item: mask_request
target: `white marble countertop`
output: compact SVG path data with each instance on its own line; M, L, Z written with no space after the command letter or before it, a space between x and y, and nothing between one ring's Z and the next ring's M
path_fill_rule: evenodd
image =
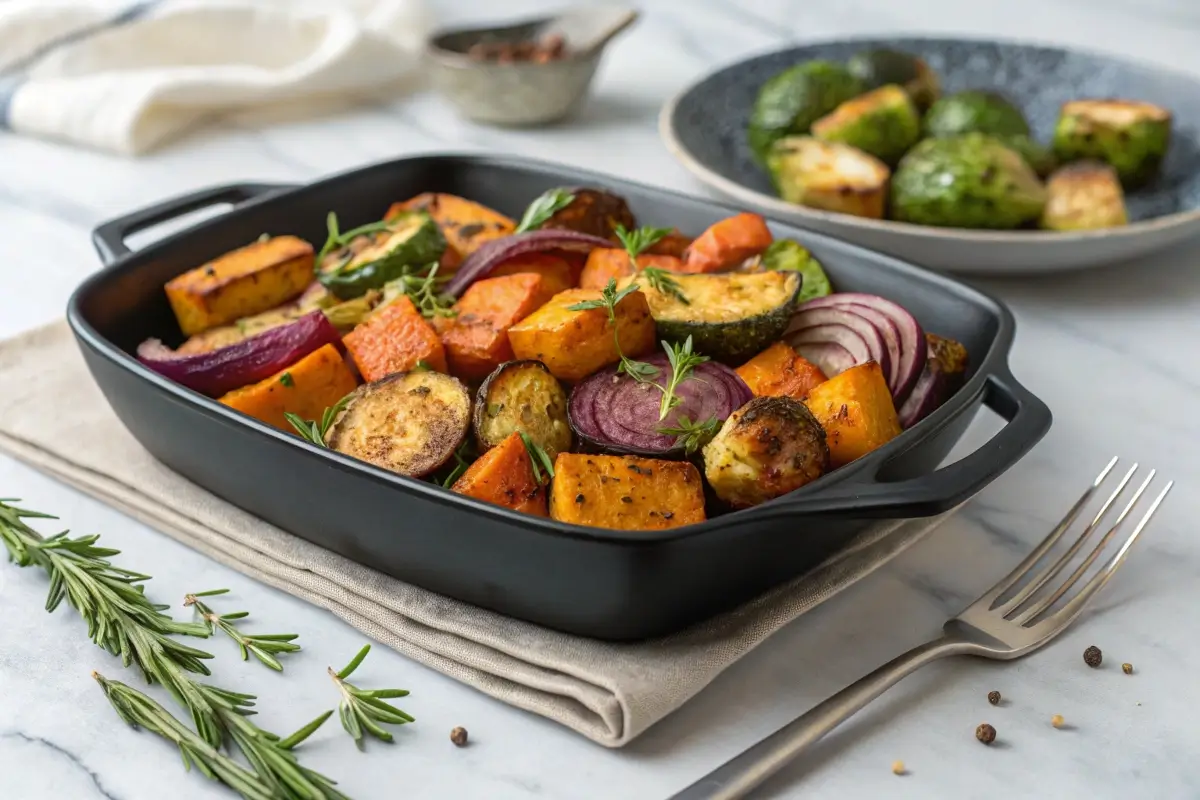
M1178 484L1128 565L1076 630L1027 660L1004 665L962 659L930 666L890 692L771 784L764 797L1199 797L1200 726L1195 723L1195 616L1200 605L1200 548L1193 523L1200 516L1197 406L1200 396L1195 345L1200 336L1200 245L1146 262L1035 282L982 284L1009 302L1019 320L1013 372L1053 407L1055 427L1037 448L930 539L854 588L801 619L722 675L701 695L623 750L608 751L544 720L506 706L379 647L359 674L372 685L403 685L414 692L404 705L419 721L398 733L399 744L358 755L334 721L304 748L304 761L337 780L355 798L659 798L669 794L878 664L937 632L943 619L1006 572L1113 453L1154 467ZM158 154L135 162L0 134L0 336L59 317L71 288L97 265L88 232L100 220L167 196L219 182L254 179L300 181L374 160L448 148L528 154L701 194L656 139L655 112L666 97L716 65L787 43L847 34L945 32L1035 38L1121 52L1200 73L1200 8L1185 0L986 0L981 2L853 0L816 4L770 0L745 13L726 0L646 2L641 23L613 46L586 110L574 122L539 131L498 131L465 124L437 99L424 94L302 119L223 118ZM169 746L120 724L87 674L93 667L122 671L88 641L74 614L42 612L46 583L41 574L0 564L0 796L8 798L221 798L233 795L193 774L185 775ZM121 562L152 573L155 596L170 599L190 590L222 585L268 629L297 631L304 646L280 676L237 660L231 642L210 641L229 683L261 694L267 728L291 729L336 701L323 667L344 662L365 639L331 615L249 580L5 457L0 457L0 496L16 496L125 551ZM984 748L973 739L974 726L986 720L997 728L1005 747ZM998 423L981 417L961 447L962 453L984 441ZM474 2L437 3L444 19L474 16ZM1080 654L1091 643L1106 651L1104 669L1086 668ZM458 751L446 737L455 724L470 729L473 745ZM508 2L504 12L516 15L558 3ZM1007 698L999 709L986 704L992 688ZM911 774L896 778L889 765L903 759ZM1063 714L1071 728L1051 728L1052 714ZM1122 675L1121 661L1134 663L1135 675Z

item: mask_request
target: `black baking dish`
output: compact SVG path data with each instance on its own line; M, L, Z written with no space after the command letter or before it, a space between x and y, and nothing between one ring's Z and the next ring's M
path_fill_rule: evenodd
M167 279L268 232L324 241L326 213L336 210L344 228L378 219L392 202L427 190L460 194L517 217L530 199L554 185L601 185L626 197L638 219L694 233L739 209L585 171L513 157L441 155L406 158L361 168L302 186L239 184L205 190L124 216L95 229L94 243L108 266L83 283L69 303L68 319L94 378L124 425L159 461L215 494L293 534L402 580L498 612L580 635L621 641L663 635L732 607L813 567L875 519L930 516L952 508L978 491L1018 461L1048 430L1052 417L1046 406L1013 379L1006 364L1015 324L1005 306L968 286L826 236L772 223L776 235L798 238L825 264L838 290L879 293L906 306L929 331L957 339L968 347L973 368L965 387L930 416L891 443L781 499L691 526L658 532L631 532L579 527L509 511L327 451L227 408L143 368L131 354L141 340L156 335L174 344L180 337L162 288ZM1009 421L987 444L953 464L937 469L982 405ZM221 202L234 208L132 253L123 241L137 231Z

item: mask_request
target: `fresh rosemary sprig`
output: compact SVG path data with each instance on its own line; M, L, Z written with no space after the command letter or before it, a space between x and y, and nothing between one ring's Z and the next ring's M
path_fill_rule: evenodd
M582 301L568 306L568 310L587 310L601 308L606 310L609 323L613 330L614 343L619 358L618 373L624 372L640 382L650 381L659 373L659 369L651 364L630 359L624 354L621 348L616 317L616 307L626 296L639 289L638 284L632 282L618 292L615 279L610 277L599 299Z
M410 692L400 689L364 690L346 681L362 662L370 650L370 645L365 645L344 669L336 672L330 667L328 672L342 695L338 710L344 728L361 750L364 745L364 735L368 733L383 742L390 743L394 741L394 736L379 723L402 725L416 721L412 717L384 700L407 696Z
M546 451L530 438L523 430L519 434L529 455L535 479L539 485L554 477L554 470L553 463ZM545 474L543 479L543 469Z
M300 436L311 443L321 447L328 447L326 437L334 422L349 400L352 395L348 394L331 407L325 409L320 422L306 420L291 412L285 412L284 417Z
M451 470L440 480L434 480L444 488L450 488L467 470L475 457L474 447L469 437L454 451L453 456L455 463Z
M619 224L615 227L614 232L629 256L632 265L637 269L637 257L671 233L672 228L664 228L642 227L630 230Z
M676 436L676 445L684 448L685 454L692 455L709 442L715 435L722 424L714 417L701 422L692 422L685 414L683 416L678 417L676 427L661 427L657 429L657 433Z
M660 421L665 420L670 411L682 401L676 393L678 386L690 377L695 367L702 363L709 361L709 357L694 352L692 338L690 334L682 345L677 345L666 342L662 343L669 362L672 368L672 372L666 387L662 387L663 395L660 405Z
M673 296L685 305L690 305L690 301L683 292L679 284L671 275L669 271L656 267L647 267L642 269L640 274L644 276L650 286L661 294Z
M384 221L371 222L342 233L339 229L338 219L336 213L331 211L327 216L327 238L316 259L316 263L319 267L329 253L345 246L360 236L391 231L391 223Z
M515 229L513 233L523 233L539 228L557 212L567 207L574 199L574 195L560 188L555 188L547 191L538 197L529 205L524 213L520 222Z
M217 615L201 598L227 594L229 589L219 589L185 595L184 606L193 606L197 614L208 626L211 632L218 628L238 644L244 662L251 653L266 666L277 671L282 671L283 667L274 654L300 651L300 645L293 643L298 634L248 634L239 630L233 621L247 618L250 613L243 611Z

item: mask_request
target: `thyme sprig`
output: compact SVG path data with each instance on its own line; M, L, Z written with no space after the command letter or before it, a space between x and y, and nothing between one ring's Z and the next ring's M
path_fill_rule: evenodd
M196 613L209 628L210 633L217 629L221 630L238 645L243 661L247 660L251 653L266 666L281 672L283 668L275 654L295 652L301 649L300 645L293 643L298 634L250 634L240 631L233 621L247 618L250 613L245 611L217 614L201 598L227 594L228 588L187 594L183 605L193 607Z
M400 689L384 689L368 690L359 688L346 680L361 664L370 650L370 645L365 645L343 669L335 672L332 667L327 670L341 694L338 711L343 726L359 748L363 748L365 735L369 734L386 743L392 743L394 739L392 733L383 728L382 724L400 725L416 721L412 716L384 701L407 696L410 692Z
M676 391L681 384L688 379L699 364L709 361L709 357L694 352L692 338L690 334L682 344L674 344L663 341L662 343L672 370L666 387L661 387L663 395L660 405L660 421L665 420L670 411L682 402Z
M568 206L574 199L574 195L561 188L555 188L547 191L538 197L528 206L513 233L522 233L537 229L547 222L554 214Z
M682 415L677 418L676 426L661 427L656 430L659 434L676 436L676 446L682 446L686 455L692 455L714 438L722 423L714 417L700 422L693 422L686 415Z
M383 303L385 304L401 294L407 295L419 312L427 319L439 317L454 317L458 312L452 307L456 299L440 290L450 278L438 276L439 263L435 262L410 274L405 274L385 285Z
M644 276L651 287L661 294L673 296L685 305L690 305L690 301L683 292L678 282L671 275L669 271L656 267L644 267L640 274Z
M348 394L331 407L326 408L319 423L315 421L306 420L291 412L285 412L284 417L300 436L311 443L321 447L328 447L326 438L336 419L352 395Z
M349 230L343 233L339 229L339 223L336 213L331 211L327 215L327 238L316 259L316 264L320 265L329 253L345 246L360 236L392 231L391 222L385 221L374 221Z
M637 264L637 257L671 233L673 229L667 228L641 227L630 230L619 224L613 230L629 257L632 265L636 268Z
M646 382L657 376L660 370L651 364L630 359L623 353L620 343L616 315L616 307L625 297L639 289L638 283L631 283L623 289L617 290L615 278L610 278L598 299L582 301L568 306L568 310L586 310L602 308L606 311L609 324L613 329L614 344L619 358L618 373L626 373L639 382Z

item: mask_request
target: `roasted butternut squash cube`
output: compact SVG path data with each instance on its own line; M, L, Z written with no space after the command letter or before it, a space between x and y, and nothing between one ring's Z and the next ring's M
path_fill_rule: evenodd
M555 474L551 485L550 515L554 519L573 524L622 530L652 530L672 528L706 520L703 483L699 470L690 462L649 459L639 457L560 453L555 461Z
M735 370L756 396L785 396L801 401L814 387L828 379L821 369L801 356L786 342L777 341Z
M891 393L878 362L869 361L850 368L813 388L804 401L825 430L832 468L847 464L883 445L901 433L901 428Z
M620 359L614 337L614 330L605 308L572 309L573 305L600 300L601 291L573 289L555 295L549 302L509 329L508 336L515 358L542 361L555 377L567 381L577 381ZM621 351L629 358L642 355L655 348L655 324L645 297L639 290L625 296L615 307L616 333L619 338Z
M274 308L300 295L313 280L315 255L311 244L294 236L278 236L257 242L227 253L168 282L164 288L182 332L189 336Z
M476 202L450 194L438 193L423 193L406 201L393 204L384 217L388 219L404 211L425 210L438 225L451 248L456 252L456 257L469 255L486 241L511 235L517 224L510 218Z
M307 420L319 420L326 409L333 406L357 387L357 381L338 350L333 344L327 344L306 356L284 370L259 382L230 392L221 397L219 402L290 433L293 429L284 415L289 412Z
M407 296L402 296L374 312L369 318L343 337L343 343L362 377L369 382L374 382L394 373L408 372L422 362L438 372L447 372L447 363L444 348L438 334L419 312Z
M546 489L538 480L534 473L530 455L519 432L514 432L472 463L452 487L452 491L511 509L543 517L548 516Z

